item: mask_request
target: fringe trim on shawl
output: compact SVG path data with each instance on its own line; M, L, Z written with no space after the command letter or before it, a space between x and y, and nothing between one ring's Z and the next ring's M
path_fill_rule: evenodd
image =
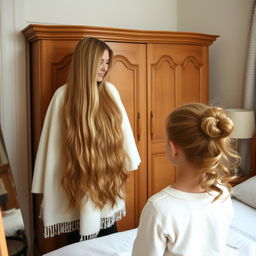
M79 230L79 224L80 224L79 220L75 220L75 221L66 222L62 223L58 223L50 226L45 226L44 229L44 236L45 238L52 237L56 235L61 235L59 234L71 232L77 230Z
M122 209L117 212L111 217L103 218L101 218L101 222L100 229L105 229L111 227L115 222L120 220L121 219L126 215L126 210L124 209ZM80 241L89 240L97 237L99 232L96 233L88 235L81 235Z
M88 235L81 235L80 237L80 241L83 241L93 239L97 237L99 233L99 232L96 233Z
M67 233L72 232L76 230L79 230L80 226L80 222L79 220L75 220L75 221L60 223L49 226L45 226L44 229L44 236L45 238L54 237L55 235L59 235L63 233ZM101 219L100 229L105 229L111 227L117 221L118 221L123 218L126 214L126 213L125 209L121 209L121 210L115 213L112 217L102 218ZM87 235L81 235L81 237L80 241L94 239L92 238L96 238L99 232Z
M100 228L103 229L105 229L111 227L115 222L120 220L121 219L126 215L126 213L125 209L122 209L117 212L111 217L105 218L101 218L101 224Z

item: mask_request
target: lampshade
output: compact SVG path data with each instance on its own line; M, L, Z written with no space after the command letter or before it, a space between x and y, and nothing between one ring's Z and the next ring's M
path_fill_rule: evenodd
M255 129L255 121L254 112L253 110L241 109L226 109L225 111L230 119L233 121L234 125L234 130L231 135L231 138L238 139L248 139L253 137Z

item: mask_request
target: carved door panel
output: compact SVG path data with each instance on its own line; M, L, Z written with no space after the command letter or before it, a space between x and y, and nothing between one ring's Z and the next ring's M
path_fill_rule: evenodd
M207 63L207 52L205 47L189 45L161 44L149 44L147 53L148 83L148 104L149 108L148 117L148 122L150 126L148 133L148 151L149 165L148 182L149 196L157 192L175 181L176 174L175 167L170 164L165 154L165 134L164 123L168 114L178 106L190 102L207 102L207 76L205 70L208 68Z
M35 106L31 109L33 134L32 143L32 159L34 160L37 149L44 120L47 109L51 99L56 89L62 85L66 83L69 67L71 60L73 51L77 43L77 40L60 41L58 40L43 40L34 42L31 46L31 52L34 54L31 54L31 82L33 86L31 88L31 94L32 106Z
M147 136L146 125L146 44L108 42L109 46L114 50L114 58L113 67L108 80L116 86L119 92L129 118L141 159L141 163L138 171L130 172L126 187L126 192L127 196L126 201L126 208L127 214L125 218L118 223L119 230L125 230L137 227L140 213L147 199L147 155L146 151L147 149L146 145L147 141L146 136Z

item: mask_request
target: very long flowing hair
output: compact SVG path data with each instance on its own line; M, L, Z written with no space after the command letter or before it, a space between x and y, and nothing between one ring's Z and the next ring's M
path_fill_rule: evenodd
M97 83L97 74L104 51L108 50L110 58L109 68L111 65L113 55L112 51L106 43L95 38L88 38L80 41L77 46L74 52L67 84L67 89L64 102L64 119L65 129L64 148L66 163L66 167L63 171L62 184L68 198L70 207L76 207L81 208L84 203L89 197L100 210L107 204L113 207L116 203L117 198L124 198L124 185L128 176L128 172L125 164L127 156L123 146L124 141L122 129L122 115L112 95L108 90L104 81Z

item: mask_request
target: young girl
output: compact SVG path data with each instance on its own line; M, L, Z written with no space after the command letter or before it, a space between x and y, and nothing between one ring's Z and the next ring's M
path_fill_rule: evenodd
M116 232L115 222L123 217L125 213L124 192L124 185L128 176L128 170L137 170L140 159L127 115L117 90L112 84L105 82L106 75L110 68L113 57L112 51L106 43L95 38L85 38L78 43L74 52L67 84L59 88L55 93L48 108L41 137L36 159L32 188L32 193L43 193L42 212L42 218L44 222L44 237L49 237L70 232L69 243L80 241L80 235L82 239L89 239Z
M178 108L168 116L166 123L167 145L167 154L169 159L177 168L177 177L176 182L172 185L167 187L160 192L154 195L149 199L142 212L136 240L134 244L132 256L164 256L218 256L225 255L225 245L228 229L232 216L232 206L229 194L229 187L230 173L228 169L230 164L228 159L232 158L239 159L236 153L231 150L229 136L233 129L233 124L222 109L197 103L191 103Z

